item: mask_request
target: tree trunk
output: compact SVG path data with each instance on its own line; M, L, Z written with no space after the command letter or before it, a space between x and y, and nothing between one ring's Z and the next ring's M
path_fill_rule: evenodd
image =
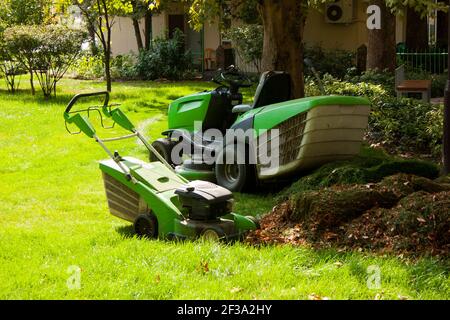
M145 15L144 19L145 23L144 27L145 37L145 48L147 51L150 47L150 46L152 38L152 13L148 10Z
M368 70L373 69L394 71L396 66L396 44L395 33L396 19L395 15L390 12L389 8L386 7L384 0L372 0L369 4L379 6L381 9L381 29L368 30L368 45L367 68Z
M444 117L444 121L443 128L444 126L443 135L443 173L446 175L450 174L450 10L448 10L447 19L447 54L448 52L447 59L447 76L448 76L445 89L445 98ZM448 2L450 8L450 0Z
M87 27L89 36L89 41L91 54L94 56L97 56L99 52L98 48L96 44L96 40L95 25L94 27L91 23L87 23Z
M107 44L104 51L104 55L105 73L105 78L107 87L107 91L110 92L112 91L112 82L110 65L111 63L111 52L110 45Z
M136 39L137 43L138 51L141 51L143 48L143 43L141 34L140 27L138 19L134 18L132 18L133 25Z
M34 79L34 75L33 70L30 70L30 83L32 95L34 96L35 94Z
M407 8L407 14L406 41L406 45L408 49L417 50L425 50L428 46L428 26L426 18L421 18L419 13L418 13L412 8Z
M288 72L292 78L292 98L299 98L304 96L303 65L303 34L306 15L302 6L302 1L294 0L264 0L259 3L258 8L262 18L264 30L263 55L262 62L262 71L277 70Z

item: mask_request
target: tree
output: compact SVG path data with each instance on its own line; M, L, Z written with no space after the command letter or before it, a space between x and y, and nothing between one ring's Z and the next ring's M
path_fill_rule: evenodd
M39 46L39 40L34 36L38 29L38 26L14 26L6 29L4 33L4 37L5 45L12 60L20 62L23 67L30 75L30 83L32 95L35 95L34 78L34 72L37 50Z
M102 46L102 53L105 72L105 78L107 86L107 91L111 91L112 87L111 66L111 58L112 54L111 49L111 42L112 28L114 24L114 20L115 16L131 14L133 10L131 0L74 0L74 4L79 7L85 19L93 28Z
M275 0L258 0L258 9L261 15L264 29L264 36L262 66L262 70L280 70L289 72L292 78L292 88L293 98L299 98L304 96L303 61L303 36L307 10L306 5L306 1L290 0L285 0L281 1Z
M447 23L448 23L447 30L447 51L448 55L447 66L447 72L448 74L445 93L444 123L443 156L443 165L444 163L443 173L447 175L450 174L450 0L449 0L447 10L448 10Z
M52 20L53 16L50 9L52 3L45 0L0 0L0 19L4 27L8 27L18 25L36 25L48 23ZM4 72L13 76L15 67L18 62L12 55L8 53L11 59L4 60L3 66ZM30 74L30 83L32 94L35 94L33 71L31 68L32 61L22 61L24 67ZM25 42L24 45L20 47L22 51L22 55L32 59L33 53L28 50ZM26 35L19 33L16 40L19 41L21 36L25 36L22 40L26 42ZM13 77L11 80L11 84L15 83ZM34 46L31 42L29 46Z
M387 6L384 0L371 0L370 5L375 5L380 8L381 18L381 29L369 29L368 34L367 70L373 69L394 71L396 66L396 36L395 32L396 22L396 16Z
M80 54L82 44L85 38L86 34L79 30L69 28L59 25L49 25L40 27L40 31L36 34L39 44L35 61L35 73L39 82L45 98L49 98L53 92L56 97L56 87L57 83L64 75Z
M0 0L0 19L4 22L9 26L16 25L30 25L47 23L51 20L52 16L50 8L51 6L51 2L46 0Z
M8 47L8 46L4 40L4 36L3 34L4 30L3 26L0 26L0 73L4 78L9 92L15 93L18 87L19 83L16 79L16 76L22 73L22 66L20 62L13 58Z
M4 32L4 40L3 44L9 55L8 60L15 62L19 62L33 75L37 77L45 98L49 98L52 93L56 92L56 85L66 72L70 65L74 62L81 50L81 46L85 36L83 32L58 25L50 25L38 26L34 25L32 26L15 26L7 28Z
M132 20L133 26L137 43L138 50L140 51L144 49L147 50L149 49L152 36L152 11L149 6L149 0L134 0L131 2L133 9L130 17ZM140 19L144 19L144 39L142 39L140 24Z
M407 8L406 21L406 45L408 49L417 50L422 50L428 48L428 22L426 18L419 16L421 15L411 8Z
M189 12L190 18L190 22L196 29L200 29L205 21L212 20L219 16L221 16L225 7L231 8L229 11L233 13L239 12L239 10L232 9L243 5L246 8L256 8L262 23L264 32L262 62L262 70L280 70L290 72L292 79L292 89L293 98L304 97L303 69L303 38L304 26L309 6L315 6L327 2L327 0L235 0L228 1L218 0L185 0L190 6ZM156 6L165 2L162 0L156 0ZM246 13L252 12L247 10Z

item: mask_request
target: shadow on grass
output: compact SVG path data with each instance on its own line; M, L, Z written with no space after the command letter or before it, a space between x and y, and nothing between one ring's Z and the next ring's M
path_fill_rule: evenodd
M132 225L125 225L127 226L122 226L116 227L116 232L120 234L122 237L126 239L133 238L137 236Z
M41 92L37 92L33 97L29 89L20 89L13 93L10 92L5 89L0 89L0 95L8 96L11 101L20 101L24 103L24 107L27 107L27 104L32 104L37 103L41 105L46 105L44 104L53 105L66 105L70 100L74 95L70 93L58 93L56 97L54 96L47 98L45 98Z

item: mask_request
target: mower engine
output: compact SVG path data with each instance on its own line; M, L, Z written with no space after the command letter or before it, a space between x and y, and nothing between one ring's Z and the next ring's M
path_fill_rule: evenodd
M182 207L187 209L189 213L189 219L196 220L210 221L226 215L232 213L233 197L231 191L212 183L198 180L191 182L185 186L176 190L175 193L179 196Z

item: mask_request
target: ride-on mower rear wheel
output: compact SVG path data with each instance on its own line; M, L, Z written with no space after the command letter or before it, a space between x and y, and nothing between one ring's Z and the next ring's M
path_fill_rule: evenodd
M157 238L158 234L158 224L156 216L153 213L149 212L151 213L142 214L137 217L134 223L134 229L136 234L141 237L152 238Z
M255 184L254 173L254 166L246 163L242 164L237 164L237 155L235 151L238 147L235 145L227 145L220 153L217 159L224 159L215 164L215 173L217 184L233 192L239 192L245 189L249 189L252 183ZM234 159L233 163L227 163L226 159L229 159L233 157L234 154ZM248 148L246 148L246 153L248 153Z
M172 150L175 144L169 139L167 138L160 138L162 139L158 139L152 143L152 145L161 156L171 165L173 165L173 162L171 156ZM154 153L150 151L149 156L150 163L151 162L155 162L160 161Z

